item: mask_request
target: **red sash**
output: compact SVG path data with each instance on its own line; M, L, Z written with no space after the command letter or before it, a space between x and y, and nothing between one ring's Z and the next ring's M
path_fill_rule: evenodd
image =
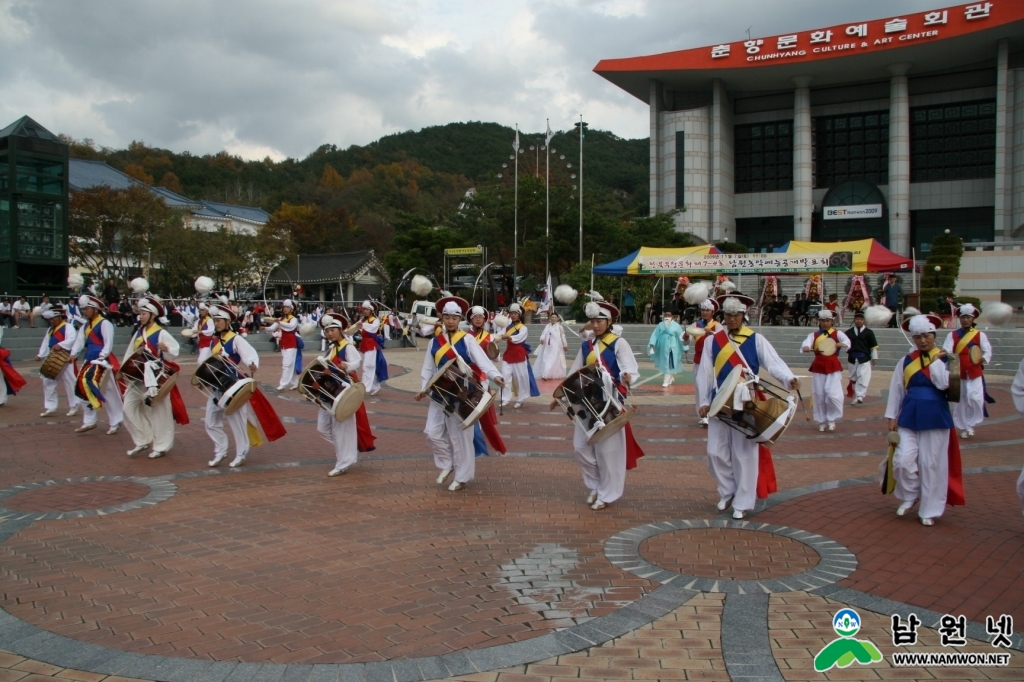
M488 442L494 450L503 454L507 454L507 449L499 432L496 411L492 402L488 409L484 412L479 421L483 434Z
M6 382L9 393L15 394L23 388L27 383L25 379L21 376L13 366L9 359L11 353L6 349L0 347L0 374L2 374L2 379Z
M955 506L965 505L965 498L962 474L962 466L960 452L959 441L956 428L950 429L948 452L948 471L947 504Z
M169 396L174 421L180 425L185 425L189 424L189 419L186 407L176 383L171 389ZM172 370L180 373L180 366L174 363L164 359L165 365Z
M252 407L254 413L268 440L272 442L281 438L287 433L280 419L267 399L258 388L252 392L249 402Z

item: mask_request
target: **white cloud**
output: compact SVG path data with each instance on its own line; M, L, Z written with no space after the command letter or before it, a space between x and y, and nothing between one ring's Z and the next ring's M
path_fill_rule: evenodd
M26 113L50 129L118 148L135 139L176 150L209 153L224 149L252 158L306 155L323 143L364 144L388 133L457 121L485 119L538 132L550 116L552 129L568 129L581 112L592 125L626 137L647 136L646 105L591 72L599 59L662 52L739 39L752 24L753 35L767 35L889 15L889 0L868 0L821 3L813 0L717 0L708 3L665 0L519 0L501 3L460 0L309 0L301 4L257 0L241 3L198 0L152 3L129 0L46 0L0 0L0 63L18 66L0 71L0 127ZM935 2L905 0L900 12L926 10Z

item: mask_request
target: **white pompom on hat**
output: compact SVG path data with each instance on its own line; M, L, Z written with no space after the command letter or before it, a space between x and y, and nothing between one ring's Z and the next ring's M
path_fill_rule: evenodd
M460 297L454 296L450 296L439 299L435 305L442 315L457 315L460 317L464 316L470 307L468 301Z
M335 328L346 329L349 325L349 321L342 313L332 312L323 314L319 322L320 326L324 329Z
M91 295L83 295L79 297L78 302L80 308L92 308L102 311L106 308L105 307L102 301L96 297Z
M468 316L470 318L474 317L478 315L483 315L486 319L489 314L487 310L482 306L472 306L469 310Z
M831 310L823 309L818 312L817 316L819 320L834 320L834 315Z
M166 313L166 310L163 304L155 296L146 296L137 301L136 306L139 311L146 311L158 317L164 317Z
M512 303L508 308L508 313L517 313L522 314L523 310L522 306L518 303Z
M936 326L931 318L927 315L915 315L907 322L908 330L912 336L918 336L923 334L936 332Z
M700 310L708 310L716 312L719 310L720 306L718 302L715 299L709 298L701 302L698 306Z
M210 304L209 308L210 316L214 319L221 319L229 321L234 321L236 317L235 313L230 308L222 304L217 303L213 304Z
M721 308L725 314L733 314L746 313L747 309L747 305L738 298L736 297L727 297L722 304Z
M290 299L285 299L282 303L282 307L294 308L294 302Z
M970 316L975 318L978 317L978 310L972 303L966 303L959 307L958 313L958 317Z

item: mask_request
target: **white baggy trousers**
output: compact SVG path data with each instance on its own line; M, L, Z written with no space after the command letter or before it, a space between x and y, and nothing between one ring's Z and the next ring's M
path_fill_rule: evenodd
M475 453L473 444L474 428L461 429L461 419L457 416L448 416L440 404L431 399L428 411L424 432L434 457L435 465L441 470L452 468L454 472L454 481L467 484L475 478Z

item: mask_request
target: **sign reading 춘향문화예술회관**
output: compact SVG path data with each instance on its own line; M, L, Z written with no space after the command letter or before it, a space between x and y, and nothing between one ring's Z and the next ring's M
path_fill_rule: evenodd
M721 273L738 274L848 272L853 268L853 252L820 253L800 253L696 254L673 257L641 257L637 264L637 275L675 275L695 273Z

